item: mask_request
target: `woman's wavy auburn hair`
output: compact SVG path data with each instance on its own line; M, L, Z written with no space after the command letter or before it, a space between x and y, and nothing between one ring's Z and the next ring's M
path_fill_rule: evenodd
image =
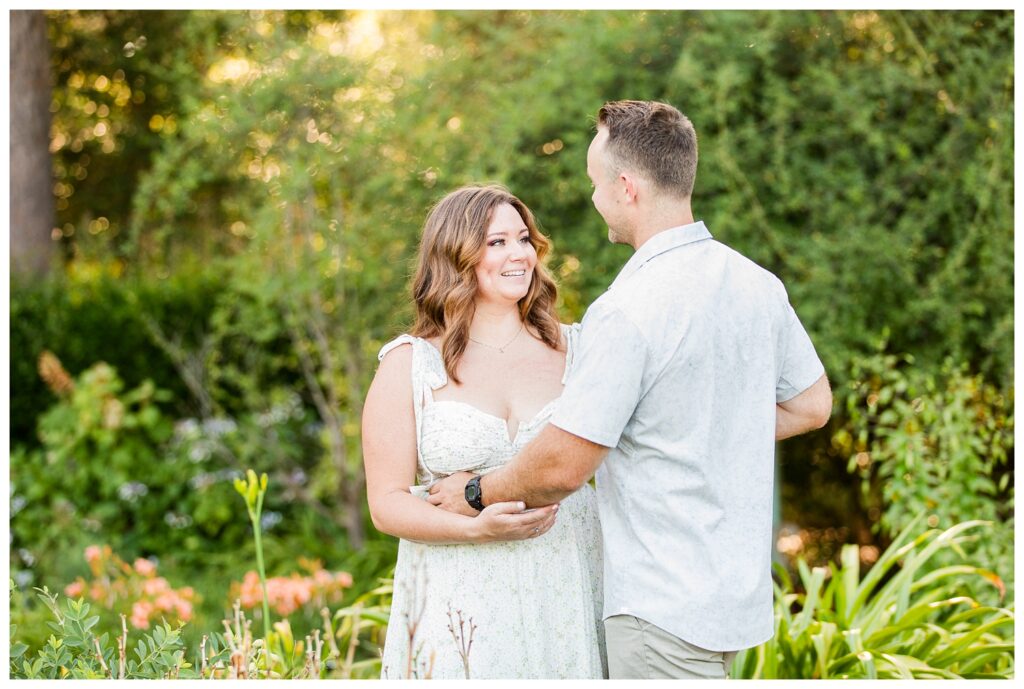
M555 310L557 286L542 262L550 249L550 241L539 231L531 210L501 185L464 186L446 195L431 210L424 225L412 289L417 312L411 335L424 338L440 337L442 358L449 378L457 383L456 367L468 343L470 326L474 313L478 286L475 271L485 252L485 237L495 209L502 204L510 204L518 213L529 230L529 239L536 251L538 258L528 292L518 303L520 315L525 324L533 327L548 346L558 349L561 339L560 323Z

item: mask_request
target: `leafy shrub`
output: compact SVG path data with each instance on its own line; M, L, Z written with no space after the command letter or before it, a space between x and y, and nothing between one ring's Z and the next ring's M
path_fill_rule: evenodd
M26 642L14 641L11 650L11 676L23 678L251 678L320 678L332 673L343 678L364 677L380 669L377 646L369 645L370 659L360 644L360 634L369 633L379 642L389 612L369 602L379 599L390 601L390 588L387 584L357 598L332 618L325 604L320 610L325 635L322 641L319 628L297 641L287 618L271 624L269 588L263 565L261 513L269 476L248 470L246 480L236 479L233 487L244 498L253 530L259 579L241 592L262 605L264 638L254 639L240 600L236 600L231 618L224 620L225 634L204 635L198 650L199 668L186 663L182 633L184 622L173 630L165 621L140 640L135 649L137 659L127 659L128 633L126 614L120 614L122 633L111 648L108 633L97 636L93 630L100 623L100 615L89 616L90 605L81 598L66 601L62 611L57 596L42 588L38 597L56 620L46 623L54 632L33 657ZM150 561L140 559L130 566L105 547L91 546L85 553L95 578L89 585L82 578L67 586L64 592L75 596L87 590L90 596L108 608L131 606L133 627L148 627L153 609L175 613L183 620L191 616L192 589L172 590ZM301 586L306 595L299 596L305 604L314 592L321 604L352 585L351 576L341 571L333 576L321 569L318 563L307 563L314 575L308 579L291 579L284 583ZM294 611L294 601L278 599L277 613L286 614ZM20 594L11 580L12 600ZM11 637L15 639L18 628L12 624Z
M100 540L129 557L157 555L182 567L216 566L222 556L231 557L248 538L247 528L230 505L234 494L231 483L247 465L271 472L284 488L267 506L263 528L274 531L285 520L308 526L308 532L297 534L305 552L317 557L339 558L328 524L302 519L313 501L305 495L310 474L314 473L320 447L319 429L310 419L297 396L282 391L271 408L247 414L240 419L218 418L172 422L157 404L168 395L148 381L129 391L113 368L101 362L73 379L53 357L45 357L47 375L61 396L39 421L42 449L16 448L12 454L12 544L16 579L24 586L34 570L51 580L69 581L68 560L60 555ZM294 547L290 551L272 550L272 563L293 565Z
M18 679L108 678L135 679L337 678L370 679L380 675L380 659L377 653L388 616L388 608L370 604L373 599L390 594L386 584L331 615L323 610L323 636L318 629L297 640L287 620L276 622L266 640L252 638L251 625L238 603L223 624L226 631L206 633L196 647L187 647L183 640L183 626L173 627L163 622L132 640L127 624L122 624L121 633L113 640L108 632L97 634L100 618L82 598L60 600L45 588L37 589L38 596L53 619L47 623L52 632L46 643L34 654L19 639L18 626L11 626L10 677ZM197 659L198 667L187 659Z
M905 528L919 514L925 513L928 526L943 529L967 520L987 520L994 524L984 537L963 544L969 556L998 572L1013 599L1014 505L1011 462L1014 441L1013 388L1003 391L947 361L936 374L913 365L913 358L882 353L854 360L849 383L845 387L845 424L833 436L833 446L848 458L848 471L860 475L865 496L880 515L879 526L889 538ZM947 550L935 557L934 566L950 562L958 554ZM985 589L986 598L994 592Z
M799 568L804 594L795 593L788 575L781 567L775 595L775 628L773 638L761 646L740 652L734 662L732 676L751 678L976 678L1013 676L1013 609L984 606L967 594L966 581L973 578L993 584L999 581L993 572L963 563L926 571L925 566L937 554L957 550L967 537L966 533L985 524L976 520L958 524L944 531L931 529L914 537L924 515L908 524L862 579L858 545L843 546L841 564L812 570L800 559Z
M121 534L124 539L143 538L142 546L158 547L163 535L138 529L140 524L162 523L165 512L175 507L185 491L179 482L182 468L164 460L156 449L170 438L173 426L155 403L167 397L149 381L127 392L113 368L101 362L72 380L52 355L41 358L41 369L61 398L39 421L39 435L44 447L36 450L15 449L11 464L12 496L12 546L20 552L22 564L31 566L38 558L57 555L74 546L83 532Z
M151 274L136 278L122 277L113 267L89 266L79 262L66 273L36 284L12 284L10 293L11 399L11 437L13 446L37 447L36 423L56 398L37 375L36 364L43 351L53 351L69 370L82 371L99 361L105 361L118 371L129 387L139 386L144 380L152 380L157 388L169 391L172 396L159 402L169 412L183 416L189 415L193 405L188 389L170 357L156 345L144 325L147 318L156 319L186 343L196 339L215 301L221 277L216 271L179 266L173 275Z
M180 639L180 628L172 628L165 623L155 627L152 633L143 634L134 647L129 646L127 626L112 647L108 632L98 636L92 631L99 621L99 616L89 615L90 605L80 598L76 600L67 599L61 607L56 596L44 588L39 590L39 596L56 620L48 623L53 632L45 646L32 659L25 644L13 644L11 656L11 677L31 679L164 678L185 678L197 676L185 658L185 651ZM134 658L128 654L129 647L135 653ZM12 626L12 640L17 630Z

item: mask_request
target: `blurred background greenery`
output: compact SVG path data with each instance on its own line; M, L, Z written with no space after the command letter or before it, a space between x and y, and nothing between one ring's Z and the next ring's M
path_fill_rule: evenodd
M271 475L263 520L268 575L290 576L304 557L353 576L350 599L375 589L393 565L396 543L374 531L367 520L359 438L361 404L381 346L411 322L407 285L419 230L429 205L459 184L488 181L504 183L530 206L555 245L550 265L559 280L562 317L573 322L609 284L630 251L608 243L583 173L595 113L606 99L665 99L692 118L702 147L693 208L718 238L779 275L826 365L837 401L828 429L780 445L779 560L791 568L837 563L843 544L855 544L865 571L917 516L938 530L972 518L991 521L989 530L938 558L938 565L969 557L993 576L961 583L985 605L1013 605L1013 13L1009 11L615 11L78 11L12 12L11 558L13 618L25 643L38 648L50 633L41 620L47 610L25 593L42 584L57 590L90 571L82 552L91 544L109 545L126 562L148 557L174 586L193 586L200 596L185 638L195 641L231 608L230 586L253 568L249 526L230 482L249 468ZM319 612L306 605L290 617L298 635L320 624ZM42 103L31 117L15 117L15 104Z

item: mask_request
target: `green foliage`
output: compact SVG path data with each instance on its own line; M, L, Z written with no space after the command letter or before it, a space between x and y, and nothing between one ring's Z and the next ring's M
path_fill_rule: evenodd
M170 391L174 399L160 403L168 411L182 416L193 415L195 405L171 359L154 344L145 327L145 319L158 319L188 344L207 318L221 278L214 271L192 270L185 266L164 279L131 279L118 274L123 268L117 261L95 262L79 261L65 274L43 282L12 285L10 305L11 383L11 436L13 445L39 446L36 430L38 419L55 399L38 374L37 364L42 351L53 351L69 370L81 371L102 360L118 370L128 386L136 386L150 378L158 388Z
M741 652L734 662L732 676L771 679L810 678L824 679L857 678L923 679L1013 677L1013 609L983 606L965 593L964 580L974 577L990 580L992 572L962 563L927 571L925 565L938 553L956 551L968 532L984 525L980 521L963 522L943 531L932 529L914 537L922 518L917 518L904 529L862 579L858 545L844 545L840 566L810 569L801 559L799 567L804 594L794 593L788 574L780 568L780 585L776 586L776 624L773 638L761 646Z
M66 599L62 607L58 602L58 595L50 593L45 587L39 590L39 597L56 620L47 623L53 632L45 645L34 657L26 653L27 648L22 644L15 646L11 655L11 677L21 679L97 679L101 678L144 679L195 678L196 674L186 659L179 628L175 629L166 624L156 626L151 633L142 634L134 647L129 644L126 632L112 644L108 632L97 637L93 630L99 621L99 616L90 615L90 605L81 599L76 600ZM16 630L12 629L12 639Z
M89 542L105 542L129 556L157 555L179 566L218 566L236 557L247 539L247 526L232 509L233 481L247 464L272 473L285 489L266 504L264 529L280 530L279 523L294 520L300 528L267 556L272 569L293 566L296 535L302 540L302 553L337 561L342 553L321 544L338 539L326 523L301 519L301 514L314 509L326 514L327 508L304 495L320 444L319 433L296 396L281 397L268 409L239 418L186 419L173 425L155 404L165 394L147 382L128 392L113 368L100 363L74 379L74 390L55 404L40 420L41 450L16 449L12 454L12 550L18 554L14 564L24 570L38 569L48 582L55 575L65 582L74 577L66 553L80 550Z
M378 586L356 598L351 604L336 611L329 625L329 637L338 639L337 645L330 650L339 657L340 678L345 679L375 679L381 676L382 653L387 627L390 617L393 588L393 579L381 579Z
M690 115L702 140L702 161L694 197L695 208L720 238L781 276L829 371L836 371L856 352L866 352L886 327L894 350L912 352L923 365L937 365L947 356L970 363L971 369L999 376L1012 371L1012 310L1006 297L1012 293L1012 180L1008 166L1013 145L1012 15L999 12L855 12L707 12L689 20L694 26L670 76L664 95Z
M350 544L358 548L365 540L363 482L358 432L362 401L371 374L372 354L381 343L373 331L390 319L392 302L385 291L405 276L389 259L405 246L368 217L380 188L369 198L377 168L366 154L355 156L350 151L384 145L374 137L372 103L358 102L349 107L366 67L329 50L345 37L345 27L328 21L303 30L284 22L260 21L241 24L235 37L246 56L244 74L208 80L203 99L195 101L176 138L167 145L139 189L134 220L139 246L148 261L165 262L174 258L159 238L197 224L218 226L233 258L224 264L225 288L209 323L214 355L206 364L211 396L217 404L226 398L241 398L248 407L265 404L269 380L287 368L302 382L301 390L323 425L323 450L310 486L314 497L333 504L336 522L346 529ZM223 201L196 207L187 200L208 195ZM221 152L208 159L213 146Z
M867 500L877 501L881 528L891 537L904 528L918 515L926 513L929 527L947 528L964 520L979 519L995 523L986 536L964 546L972 557L988 564L1007 582L1013 600L1014 494L1008 463L1013 447L1013 391L1003 392L977 375L967 375L965 368L947 361L937 374L916 366L911 358L882 354L854 360L844 397L846 424L835 433L832 444L848 459L848 471L859 474ZM955 554L949 550L947 558L937 558L938 563L948 561Z
M12 510L12 545L37 552L64 553L81 529L95 533L104 532L138 538L141 546L156 549L164 542L162 535L153 531L136 532L136 525L162 523L165 512L176 507L188 487L180 482L180 464L165 462L156 449L171 437L172 425L156 404L167 396L148 381L128 392L112 367L100 363L80 374L73 386L38 422L43 449L27 451L16 449L12 456L12 500L18 509Z
M150 167L153 156L180 125L185 104L195 100L194 89L219 52L218 44L231 34L233 13L165 11L72 10L48 12L54 82L52 135L58 218L68 256L89 256L108 242L120 249L128 235L132 202L141 173Z
M45 588L37 589L39 598L52 618L47 625L52 631L45 645L33 654L25 643L13 642L10 655L10 677L17 679L142 679L275 678L309 679L313 678L366 679L376 678L380 672L379 650L388 618L391 588L386 580L374 590L355 599L350 606L339 609L332 618L324 611L326 646L320 639L319 630L301 640L296 638L286 620L276 623L267 640L251 638L249 622L236 606L233 619L225 620L225 633L205 634L199 648L189 649L181 638L184 625L174 628L164 622L132 642L125 626L114 640L107 631L97 635L98 615L90 615L91 605L81 599L65 599L62 606L58 596ZM12 624L10 638L15 639L18 629ZM198 658L198 666L188 662L189 657Z
M890 328L894 348L935 366L949 355L986 374L1003 375L1012 367L1010 295L1012 268L1012 176L1005 164L1012 152L1012 12L511 12L354 13L224 13L197 53L173 135L167 135L133 196L131 225L144 256L170 264L189 249L233 253L252 243L264 258L291 254L264 238L271 227L337 264L347 300L321 299L350 332L371 332L374 340L391 335L404 316L406 265L414 250L416 233L430 203L457 184L490 179L507 183L532 206L557 243L553 264L563 283L564 307L573 318L608 285L629 252L605 242L603 224L591 207L583 168L593 115L604 99L623 96L666 99L693 119L703 144L694 208L717 236L780 275L832 372ZM183 13L192 24L214 26L212 13ZM315 271L289 270L278 275L281 286ZM242 275L271 286L255 262Z

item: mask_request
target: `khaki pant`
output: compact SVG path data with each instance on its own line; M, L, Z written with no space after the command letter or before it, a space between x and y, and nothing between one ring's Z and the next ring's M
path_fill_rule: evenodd
M693 645L652 624L630 615L617 615L605 619L606 641L609 672L610 679L725 679L736 653L708 651Z

